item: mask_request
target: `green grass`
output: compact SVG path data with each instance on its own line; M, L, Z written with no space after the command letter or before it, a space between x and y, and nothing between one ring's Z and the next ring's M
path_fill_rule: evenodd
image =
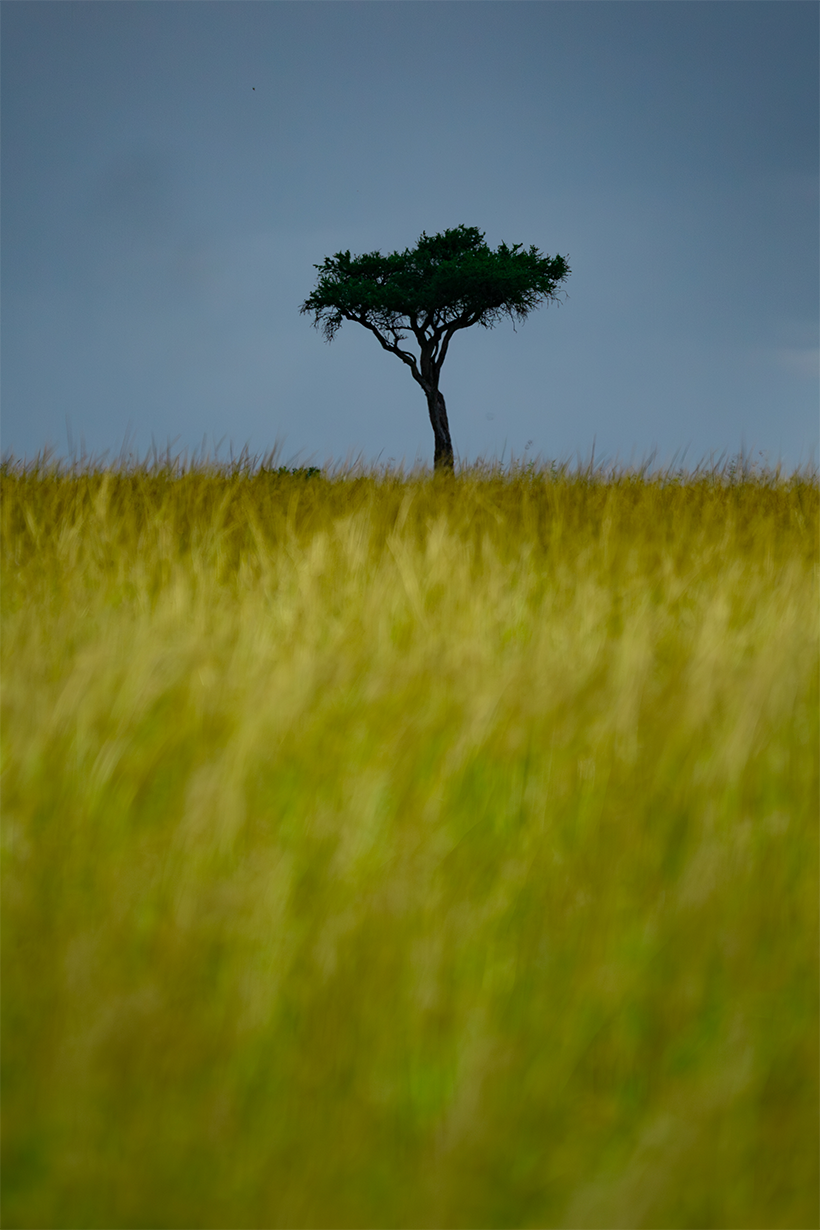
M685 477L522 472L449 478L123 469L78 473L6 463L2 477L3 1223L9 1227L815 1227L818 1223L818 485L815 477L741 473Z

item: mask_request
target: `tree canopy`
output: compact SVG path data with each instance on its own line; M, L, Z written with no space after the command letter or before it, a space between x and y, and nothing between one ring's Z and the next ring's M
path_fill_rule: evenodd
M319 274L316 290L301 304L301 313L310 313L329 342L346 319L358 323L374 334L382 347L401 359L424 390L436 441L436 466L452 466L452 450L444 401L438 389L440 371L454 332L478 324L490 329L502 316L521 322L540 304L559 299L558 288L571 271L564 256L545 257L537 248L503 244L492 251L480 230L463 225L432 236L422 233L416 247L384 256L379 251L352 257L350 251L339 252L315 266ZM419 357L401 346L411 333L419 346Z

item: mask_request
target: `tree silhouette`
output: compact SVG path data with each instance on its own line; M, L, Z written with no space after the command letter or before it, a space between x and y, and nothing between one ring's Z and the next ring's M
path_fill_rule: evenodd
M565 258L544 256L536 248L502 244L493 252L484 241L484 234L476 228L460 226L430 237L423 232L415 248L383 256L378 251L352 257L349 251L338 253L313 267L320 271L315 291L301 304L300 313L314 313L314 323L330 342L345 319L360 324L374 334L382 347L402 360L424 392L435 439L434 469L453 469L453 452L445 403L439 388L440 372L452 338L456 331L478 324L490 329L504 315L521 322L542 303L559 300L558 288L571 271ZM401 346L411 333L419 346L418 356Z

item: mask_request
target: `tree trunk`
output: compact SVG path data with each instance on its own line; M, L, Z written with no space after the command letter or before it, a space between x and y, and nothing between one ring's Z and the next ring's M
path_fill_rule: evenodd
M435 443L434 462L434 472L454 471L454 458L445 403L444 399L437 387L433 386L426 391L429 415L434 434Z

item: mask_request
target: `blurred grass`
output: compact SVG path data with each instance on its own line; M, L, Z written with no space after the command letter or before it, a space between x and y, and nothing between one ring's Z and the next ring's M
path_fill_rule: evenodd
M665 477L527 472L431 478L109 468L82 473L6 462L2 476L3 1224L10 1227L494 1226L805 1227L818 1225L818 488L816 477L742 473Z

